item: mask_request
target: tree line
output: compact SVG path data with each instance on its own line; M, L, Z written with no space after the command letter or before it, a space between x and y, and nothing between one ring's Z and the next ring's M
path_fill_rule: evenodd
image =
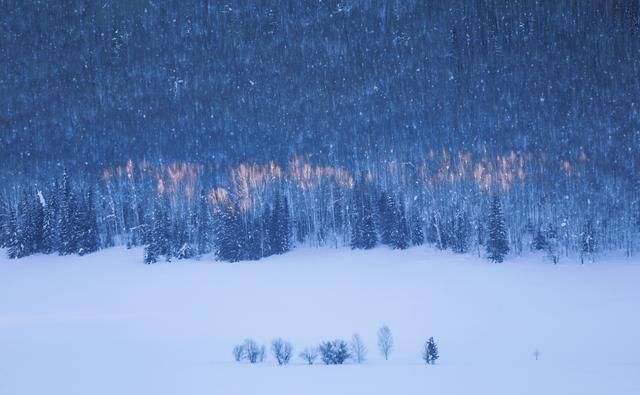
M267 256L286 253L297 245L347 247L367 250L383 244L397 250L425 244L459 253L474 253L500 263L509 253L518 254L531 250L543 251L554 264L575 253L585 260L594 260L598 252L623 248L632 256L640 225L640 216L624 202L638 192L622 191L616 202L582 189L579 182L563 175L557 183L578 193L573 197L540 188L530 182L504 184L499 179L490 185L462 180L430 184L433 180L419 180L416 173L369 171L356 176L331 168L300 166L316 178L300 179L294 168L285 172L274 165L250 169L242 166L228 176L225 186L207 186L208 175L190 171L188 167L148 168L139 172L130 164L119 176L107 175L95 182L63 172L61 178L44 187L15 187L0 194L0 245L6 248L11 259L39 253L84 254L117 245L144 246L144 260L147 264L212 254L224 261L256 260ZM586 196L586 207L580 200ZM622 210L618 217L613 210Z

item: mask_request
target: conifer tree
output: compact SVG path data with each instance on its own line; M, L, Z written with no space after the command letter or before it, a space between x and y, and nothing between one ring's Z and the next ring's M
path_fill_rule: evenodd
M42 247L41 249L44 254L49 254L57 250L58 246L57 239L57 234L58 230L57 223L57 194L58 188L56 183L53 191L49 191L43 208L44 214L42 229Z
M471 225L467 215L464 211L458 210L455 217L454 221L454 225L452 241L452 248L454 252L459 253L464 253L468 251L469 245L469 238L471 230Z
M365 196L364 196L361 215L362 215L361 226L362 224L362 248L366 249L370 249L375 247L377 243L377 236L374 219L373 211L369 199Z
M290 239L289 210L287 197L285 197L284 202L281 202L280 193L276 193L273 209L271 213L271 221L269 226L270 246L270 252L273 254L281 254L290 250Z
M94 205L93 191L90 189L87 194L86 200L78 210L79 226L80 230L79 234L78 253L82 255L95 252L99 249L98 234L97 217Z
M171 259L171 252L169 236L169 223L162 196L158 195L155 199L152 220L149 244L145 248L145 263L149 264L157 262L160 256L164 255L168 261Z
M44 196L40 190L36 194L35 198L32 198L32 217L31 217L33 233L33 238L32 242L33 248L32 253L38 253L43 252L44 234L44 221L45 211L44 213L46 202Z
M242 220L240 216L240 211L238 206L229 202L221 212L221 221L222 225L218 236L218 258L225 261L236 262L242 259L244 237L243 232Z
M590 219L584 224L581 236L581 263L584 263L584 256L586 255L591 260L593 260L593 255L595 251L595 239L594 234L593 223Z
M20 258L27 256L33 253L34 247L34 234L35 234L32 209L33 206L28 193L24 192L22 195L19 205L17 220L17 234L18 244L17 257Z
M9 259L15 259L20 257L19 254L20 247L19 243L18 234L16 213L13 208L9 208L8 218L5 225L6 245Z
M422 222L418 215L414 215L411 220L411 244L415 246L423 245L424 241L424 235Z
M63 175L62 185L59 190L59 219L58 227L59 231L59 255L68 255L75 252L75 241L76 235L74 234L75 222L75 216L74 205L71 187L67 171L65 168Z
M438 349L437 345L431 336L425 344L423 351L423 358L427 364L435 364L435 362L439 357Z
M378 202L378 227L380 231L381 243L387 245L392 245L392 236L394 228L394 217L396 209L395 206L395 202L392 196L385 192L381 192Z
M208 199L207 198L204 188L202 188L200 193L197 217L197 251L199 255L205 254L211 251L211 229Z
M487 228L488 228L488 236L486 248L489 260L497 263L502 262L505 256L510 251L508 244L505 223L499 198L497 194L493 194L491 202Z
M547 243L545 235L542 229L542 226L539 226L534 237L533 242L533 246L534 250L539 251L545 250L547 246Z
M436 245L441 250L440 235L438 221L435 215L436 214L432 214L429 220L428 226L428 230L426 236L426 240L429 244Z
M406 219L404 205L400 201L396 206L394 215L393 228L391 236L391 246L395 249L404 249L408 248L409 244L409 231Z
M552 223L547 226L546 236L545 234L546 244L546 251L549 258L556 265L559 261L559 249L558 234L556 228Z

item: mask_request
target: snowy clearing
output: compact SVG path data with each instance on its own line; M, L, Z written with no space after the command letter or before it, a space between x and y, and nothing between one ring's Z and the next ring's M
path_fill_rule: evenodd
M253 262L222 263L209 260L143 265L141 249L111 248L86 257L33 256L14 262L0 257L0 394L276 394L581 394L640 394L640 262L614 259L589 265L541 263L541 257L515 258L501 265L474 258L419 247L400 252L382 248L366 251L301 248L290 253ZM349 341L353 333L360 333L368 348L368 360L362 365L306 366L297 353L324 340L342 338ZM295 356L290 366L278 367L271 354L263 365L234 362L231 348L249 336L268 347L272 338L281 337L293 343ZM383 323L391 327L396 345L388 362L381 357L376 346L376 332ZM435 366L426 366L419 355L429 335L437 340L441 357ZM536 362L533 355L537 348L541 356Z

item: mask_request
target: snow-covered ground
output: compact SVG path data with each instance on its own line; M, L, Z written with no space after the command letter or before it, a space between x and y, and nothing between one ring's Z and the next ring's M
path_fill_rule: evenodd
M400 252L380 248L370 251L301 249L257 262L221 263L210 260L142 265L142 251L113 248L87 257L30 257L15 262L0 257L0 395L87 394L381 394L595 394L640 395L640 261L615 259L587 265L570 264L552 265L534 256L495 265L477 258L418 248ZM369 346L369 359L364 365L306 366L297 357L298 352L325 339L349 338L357 331ZM262 366L233 362L232 347L249 336L267 345L273 337L282 337L294 343L296 357L292 365L279 368L271 357ZM396 346L389 361L383 361L376 348L376 330L384 323L392 329ZM439 343L441 358L436 366L426 366L420 359L421 346L430 335ZM541 355L537 362L532 355L537 348Z

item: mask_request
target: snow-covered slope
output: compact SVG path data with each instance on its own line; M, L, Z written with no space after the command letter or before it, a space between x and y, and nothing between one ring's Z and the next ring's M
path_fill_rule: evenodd
M142 251L116 248L83 257L31 257L13 262L0 257L0 394L110 394L493 394L640 394L640 262L611 260L605 263L551 265L534 256L495 265L471 256L458 256L419 247L402 252L379 249L368 251L301 249L257 262L232 264L208 261L155 264L151 266L141 264ZM292 365L279 368L272 358L262 365L238 364L232 359L231 348L249 336L267 345L274 336L290 340L298 352L325 339L348 338L357 331L369 347L369 358L364 365L328 366L307 366L296 357ZM396 346L389 361L384 361L376 349L376 330L384 323L392 329ZM420 358L421 346L430 335L439 343L441 358L435 366L425 366ZM541 355L537 362L532 355L537 348Z

